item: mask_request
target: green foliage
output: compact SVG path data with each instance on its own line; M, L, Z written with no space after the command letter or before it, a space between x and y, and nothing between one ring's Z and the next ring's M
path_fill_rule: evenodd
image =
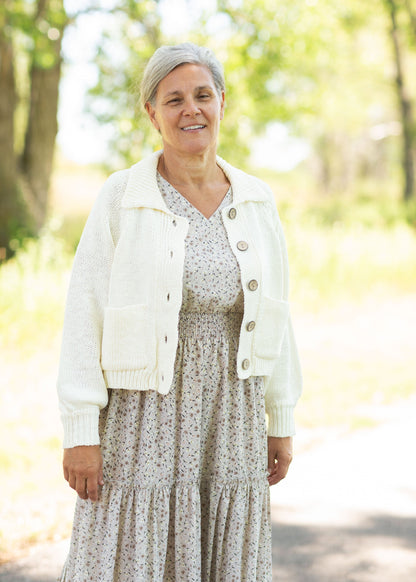
M17 240L15 257L0 266L0 329L8 331L0 337L0 349L14 349L27 353L38 350L40 345L49 342L56 334L62 324L63 314L63 306L68 278L68 273L72 260L72 256L63 240L55 237L50 231L45 230L38 240L27 239L19 249Z
M59 55L55 48L56 41L61 37L68 20L62 0L50 0L44 3L27 0L17 0L13 2L6 0L0 8L0 22L7 22L6 32L15 43L19 51L26 51L30 56L31 63L38 67L48 69L54 65Z
M412 199L405 204L404 209L405 219L409 225L410 226L416 231L416 199Z
M413 232L404 226L397 226L388 230L365 227L358 223L354 226L346 227L339 223L325 229L315 224L316 216L306 223L292 224L286 230L289 250L292 279L293 298L296 303L312 311L319 311L324 303L328 306L344 302L354 302L363 300L368 294L383 295L403 293L416 291L414 269L411 264L416 248L416 238Z
M3 102L0 106L0 131L1 157L5 166L1 170L2 189L0 193L0 199L2 210L0 220L0 245L10 257L13 253L13 248L27 236L36 235L44 220L48 184L55 134L57 97L60 71L59 67L61 40L67 21L63 0L5 0L0 7L0 37L1 53L12 57L9 63L7 57L0 65L5 62L5 69L1 71ZM33 130L33 120L39 121L39 129ZM54 74L43 73L54 66ZM32 155L31 145L37 154Z
M139 82L146 63L155 50L163 43L160 34L160 17L158 13L156 1L136 2L124 0L118 2L109 22L109 28L104 31L97 53L96 63L99 71L99 81L90 92L90 97L87 104L88 109L102 124L106 124L111 130L110 146L112 153L112 161L107 165L112 169L118 169L122 164L130 165L142 157L143 153L151 151L157 147L160 141L158 136L142 111L139 102ZM116 45L118 50L113 50Z
M287 3L264 0L218 0L216 10L204 12L189 34L161 37L159 5L154 1L132 4L124 0L117 2L113 17L116 23L103 39L97 58L100 74L98 83L91 93L90 109L101 122L111 126L113 134L112 147L118 155L113 163L116 167L134 162L146 152L160 146L159 138L137 106L137 93L133 90L147 59L160 44L176 43L188 39L211 47L224 64L227 85L226 112L222 126L219 153L235 164L246 165L254 137L261 134L269 122L278 121L286 124L294 135L304 138L312 145L312 177L321 185L324 192L349 192L363 177L370 176L382 182L385 178L385 172L399 164L397 106L394 88L394 69L387 31L388 20L378 0L372 0L365 5L356 0L340 3L333 0L297 0Z
M86 217L83 213L78 215L68 215L63 217L55 222L53 219L50 227L54 236L61 240L65 241L65 246L68 250L68 252L75 252L79 242L86 221Z
M267 123L277 121L287 123L294 134L306 138L312 146L314 153L315 177L327 191L347 190L363 171L378 172L381 165L389 160L382 142L375 142L371 134L374 125L387 124L396 119L396 104L391 79L386 76L386 64L391 60L386 39L384 15L352 0L346 3L337 3L332 0L308 1L298 0L288 3L259 0L243 0L239 3L223 0L218 7L229 16L233 32L227 40L226 72L233 92L246 98L238 102L239 112L250 120L251 137L261 132Z

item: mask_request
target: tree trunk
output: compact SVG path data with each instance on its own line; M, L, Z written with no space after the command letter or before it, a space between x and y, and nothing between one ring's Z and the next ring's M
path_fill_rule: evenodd
M416 40L416 17L414 9L412 8L410 0L405 0L405 3L407 11L409 16L410 22L414 37L415 37Z
M22 224L24 212L17 183L17 170L14 149L14 112L16 101L16 94L12 39L6 35L7 25L6 16L3 12L0 16L0 261L5 259L10 254L9 243L10 239Z
M21 165L24 181L24 194L38 231L43 225L47 216L49 186L52 169L55 142L57 131L57 118L59 87L61 72L61 49L62 37L66 22L63 0L54 1L53 11L58 10L58 17L56 21L56 13L51 19L50 0L38 0L36 22L47 22L49 26L48 30L44 31L37 46L36 39L32 60L30 75L31 86L28 122L25 138L25 145ZM55 22L51 23L53 17Z
M413 121L412 106L405 89L403 68L397 21L397 5L395 0L385 0L391 21L390 33L393 46L396 68L396 85L400 108L401 115L403 142L402 164L404 173L404 189L403 196L406 201L414 196L414 184L415 182L413 156Z

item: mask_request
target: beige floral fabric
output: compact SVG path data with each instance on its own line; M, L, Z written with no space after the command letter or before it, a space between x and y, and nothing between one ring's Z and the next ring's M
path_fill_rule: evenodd
M227 239L219 209L232 202L232 191L228 192L217 211L208 219L201 214L164 179L158 175L159 186L169 209L189 220L184 273L183 303L179 323L179 337L173 386L167 396L150 391L109 390L109 404L100 414L100 430L104 463L104 485L99 503L77 500L70 552L61 578L61 582L271 582L271 535L269 493L267 478L267 442L262 378L237 379L236 365L239 331L243 313L243 297L238 266Z

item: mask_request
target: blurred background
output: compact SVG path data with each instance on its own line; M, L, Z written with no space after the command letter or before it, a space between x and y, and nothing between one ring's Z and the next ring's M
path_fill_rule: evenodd
M112 170L125 168L159 146L158 137L138 106L137 86L145 63L158 46L189 40L211 47L224 64L227 90L219 153L228 161L265 179L273 188L287 238L291 270L291 299L305 377L304 395L297 411L298 453L305 454L329 440L376 430L394 410L400 424L400 412L414 407L416 322L416 196L415 173L416 133L416 0L289 0L181 0L1 0L0 13L0 364L2 383L0 398L0 562L20 556L31 544L62 539L69 535L75 497L61 477L61 432L55 388L65 297L72 259L84 222L102 183Z

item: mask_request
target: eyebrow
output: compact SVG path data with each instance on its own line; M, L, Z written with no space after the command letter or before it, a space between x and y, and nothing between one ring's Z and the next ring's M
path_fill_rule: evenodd
M211 90L212 92L213 88L211 86L207 85L203 86L200 86L196 87L196 91L207 90ZM182 91L176 90L169 92L168 93L164 95L164 98L175 95L180 95Z

